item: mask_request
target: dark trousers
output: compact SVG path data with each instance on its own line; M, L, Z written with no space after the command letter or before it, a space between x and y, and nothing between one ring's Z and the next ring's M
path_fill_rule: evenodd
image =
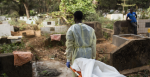
M134 28L134 34L137 35L137 22L133 22L131 23Z

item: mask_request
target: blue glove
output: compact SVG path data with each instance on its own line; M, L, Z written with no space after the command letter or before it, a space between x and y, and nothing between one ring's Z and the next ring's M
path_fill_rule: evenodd
M69 69L70 67L70 62L67 62L66 65Z

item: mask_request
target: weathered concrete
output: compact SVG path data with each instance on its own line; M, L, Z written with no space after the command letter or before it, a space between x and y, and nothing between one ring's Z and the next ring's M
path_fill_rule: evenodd
M95 31L96 36L97 38L98 39L103 37L102 32L102 28L100 23L98 22L84 22L84 24L86 24L92 27Z
M143 66L144 65L148 65L150 60L150 56L149 58L150 52L149 53L150 49L150 38L145 38L141 39L133 40L128 41L116 49L115 51L111 52L111 56L110 54L111 58L110 58L111 60L110 61L112 66L114 66L117 70L122 71L122 70L134 68Z
M55 26L55 21L44 21L43 24L44 28L45 27Z
M4 73L7 73L5 74L9 77L32 77L32 63L29 62L23 65L18 67L14 66L14 58L13 54L0 54L0 75Z
M41 34L47 33L48 34L53 34L57 33L62 34L66 34L67 31L69 27L67 26L52 26L50 27L42 27L41 30Z
M138 19L137 22L138 26L139 25L138 29L138 33L146 33L144 34L148 33L148 28L150 28L150 25L147 25L146 27L147 22L149 24L150 23L150 19Z
M121 14L107 14L107 18L109 18L111 20L124 20L123 16L125 15Z
M0 16L0 21L4 21L6 17L4 16Z
M29 24L36 24L35 20L34 20L31 18L27 20L26 23Z
M114 24L114 35L125 34L134 34L134 28L131 24L130 21L116 21Z
M143 36L131 34L123 34L119 35L113 35L113 44L117 46L118 47L123 44L127 41L128 41L130 40L122 37L129 37L127 36L138 38L136 39L145 38Z
M5 36L11 36L10 25L8 24L0 24L0 37Z

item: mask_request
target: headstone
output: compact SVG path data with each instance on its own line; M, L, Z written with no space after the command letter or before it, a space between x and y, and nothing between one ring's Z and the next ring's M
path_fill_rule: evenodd
M34 16L34 19L37 20L39 19L38 16Z
M20 20L23 20L23 17L20 17Z
M47 33L50 34L57 33L62 34L66 34L67 31L69 27L67 26L50 26L52 27L46 26L48 27L42 27L41 30L41 34Z
M8 20L11 20L11 18L8 18Z
M10 25L8 24L0 24L0 37L9 36L11 36Z
M6 17L4 16L0 16L0 21L4 21Z
M10 31L14 32L14 26L10 26Z
M107 14L107 18L109 18L111 20L123 20L123 14Z
M44 27L51 26L55 26L55 21L44 21L43 24Z
M103 37L102 32L102 28L100 23L98 22L86 22L83 24L87 24L87 25L92 27L95 31L96 37L98 38L102 38Z
M132 40L128 41L121 46L116 49L115 51L111 52L111 58L110 56L111 65L115 67L117 70L121 71L126 69L130 69L143 66L145 65L149 65L150 59L149 54L150 56L150 38L142 38L144 39Z
M28 20L27 17L24 17L24 21L27 21Z
M131 24L130 21L116 21L114 24L114 35L125 34L134 34L134 28Z
M36 24L36 22L32 19L31 18L27 20L26 23L29 24Z

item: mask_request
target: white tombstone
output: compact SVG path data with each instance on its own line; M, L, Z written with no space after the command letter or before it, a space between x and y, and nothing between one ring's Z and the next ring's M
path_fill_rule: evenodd
M11 36L10 25L8 24L0 24L0 37L7 36Z
M0 21L4 21L6 17L4 16L0 16Z
M14 32L14 26L10 26L10 31Z
M118 20L123 20L123 14L107 14L107 18L109 18L111 20L117 20L120 19Z
M43 24L44 27L51 26L55 26L55 21L44 21Z
M34 20L30 18L31 19L29 19L25 22L28 24L36 24L35 20Z
M5 24L8 24L8 21L4 21L1 23Z
M25 16L23 20L26 21L28 20L26 16Z
M38 16L41 16L39 13Z
M20 20L23 20L23 17L20 17Z
M39 19L38 16L34 16L34 19L37 20Z
M11 20L11 18L7 18L10 20Z
M52 27L48 26L46 27L41 27L41 32L42 34L46 33L51 34L56 33L63 34L61 33L65 34L67 31L69 27L67 26L50 26Z

